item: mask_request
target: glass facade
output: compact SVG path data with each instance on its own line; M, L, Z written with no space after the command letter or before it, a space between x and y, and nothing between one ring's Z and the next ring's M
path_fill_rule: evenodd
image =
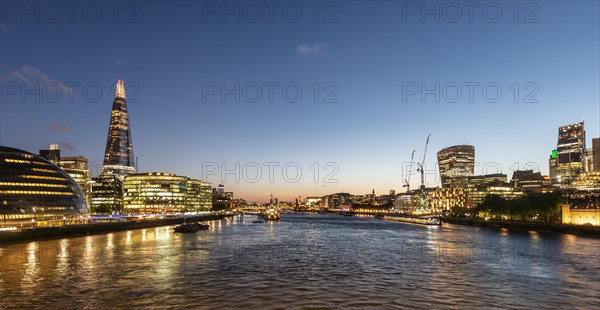
M82 221L81 217L89 212L85 202L83 192L74 180L62 169L40 156L17 149L0 146L0 192L0 225L18 227L49 226L57 226L67 222Z
M116 87L108 133L102 174L109 175L116 175L122 180L124 176L135 171L134 164L133 147L131 137L124 84L123 80L119 80Z
M598 196L600 196L600 171L594 172L584 173L580 174L572 183L572 188L578 191L595 193Z
M435 211L433 212L438 212L451 210L452 207L466 207L467 203L467 190L462 188L436 188L435 190L428 192L428 196L427 200L429 209Z
M193 212L206 211L210 211L212 208L212 185L211 183L193 179L187 179L187 198L186 202L188 210Z
M523 191L513 188L510 183L499 181L495 181L489 183L478 186L479 187L469 188L467 194L467 208L474 208L484 200L487 195L497 195L505 199L509 200L518 198L526 194Z
M108 210L120 212L123 208L123 183L117 175L101 175L92 180L90 191L92 212L97 212L97 210L102 210L101 213L107 213Z
M74 157L61 157L58 164L64 171L68 173L79 186L83 192L89 207L90 202L87 198L87 193L89 185L88 181L91 181L91 176L90 171L88 168L88 159L82 156L78 156Z
M483 175L471 176L467 178L467 187L471 188L481 186L489 183L498 181L502 182L506 182L507 180L507 175L505 174L485 174L487 175Z
M585 148L585 138L584 121L574 124L559 127L558 134L558 139L556 156L551 156L550 161L550 177L553 186L564 188L568 188L573 180L581 173L584 172Z
M212 206L212 184L198 180L190 179L184 176L178 176L174 174L153 172L154 173L143 173L126 175L123 187L124 211L128 213L178 213L208 211Z
M441 179L442 187L447 188L461 188L467 186L467 177L474 175L474 167L475 151L474 146L468 145L457 145L442 149L437 154L440 175Z

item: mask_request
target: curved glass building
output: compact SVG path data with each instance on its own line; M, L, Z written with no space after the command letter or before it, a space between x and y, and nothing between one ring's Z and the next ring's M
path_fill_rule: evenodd
M56 226L68 223L83 222L81 215L88 213L88 209L82 191L75 181L63 170L40 156L18 149L0 146L0 226L12 227Z
M457 145L455 146L448 147L437 152L437 156L442 187L457 188L466 187L467 177L474 175L474 168L475 150L474 146L468 145Z

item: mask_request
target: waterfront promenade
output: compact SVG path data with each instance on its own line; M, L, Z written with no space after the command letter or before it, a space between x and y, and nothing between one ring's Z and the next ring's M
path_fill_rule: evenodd
M43 227L32 229L26 229L15 231L6 231L0 232L0 243L14 242L69 237L76 237L94 234L108 233L108 232L128 230L155 227L180 224L184 221L192 222L211 221L233 216L230 214L208 214L206 215L180 217L171 217L159 219L154 219L134 220L118 222L105 222L74 225L70 225L55 227Z

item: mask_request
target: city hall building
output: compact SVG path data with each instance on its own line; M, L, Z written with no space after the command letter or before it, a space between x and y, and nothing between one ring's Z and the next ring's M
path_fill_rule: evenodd
M32 228L39 226L58 226L68 223L85 222L84 216L89 212L82 191L76 182L63 170L54 164L40 156L18 149L0 146L0 202L0 227Z

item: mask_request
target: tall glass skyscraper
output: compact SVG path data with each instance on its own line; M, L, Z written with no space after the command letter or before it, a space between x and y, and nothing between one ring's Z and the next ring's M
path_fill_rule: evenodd
M474 172L474 165L475 151L474 146L468 145L457 145L442 149L437 154L439 167L439 171L441 178L442 187L446 188L467 187L467 181L469 176L473 176Z
M584 122L582 122L559 127L558 134L558 140L556 152L553 153L550 159L550 176L552 185L559 187L569 187L571 183L580 173L584 172L585 144L585 137Z
M126 94L123 80L119 80L116 86L108 132L106 148L103 165L102 175L113 175L119 177L122 181L124 176L135 171L134 163L133 151L126 100Z

